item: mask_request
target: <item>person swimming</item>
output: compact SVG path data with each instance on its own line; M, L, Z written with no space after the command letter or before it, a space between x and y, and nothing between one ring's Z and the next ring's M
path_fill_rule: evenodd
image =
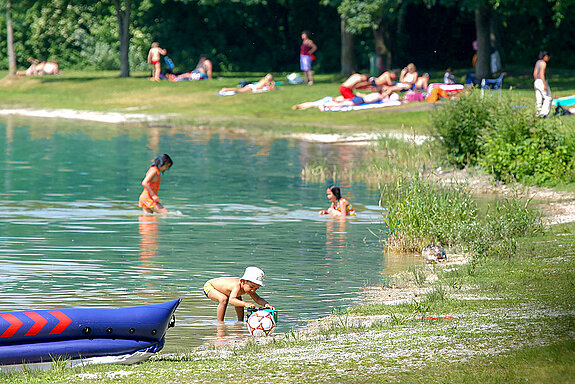
M323 215L328 214L334 216L355 216L357 215L351 203L341 196L341 191L339 187L335 186L332 186L326 189L327 198L331 201L330 207L326 210L321 210L318 214Z

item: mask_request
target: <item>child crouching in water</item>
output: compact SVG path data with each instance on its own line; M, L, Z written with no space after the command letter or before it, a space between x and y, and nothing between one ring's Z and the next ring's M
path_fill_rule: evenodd
M247 267L243 275L240 279L228 277L213 278L204 284L204 294L213 301L218 302L217 313L217 322L223 322L228 303L235 307L238 321L243 321L244 317L244 308L255 308L254 304L243 301L241 296L246 293L252 298L254 302L266 308L276 309L265 300L256 294L256 290L263 285L264 272L260 269L256 267Z

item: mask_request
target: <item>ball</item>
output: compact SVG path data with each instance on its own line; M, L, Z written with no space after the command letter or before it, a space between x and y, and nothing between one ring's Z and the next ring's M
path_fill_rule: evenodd
M273 333L276 325L273 316L270 312L264 310L260 310L253 313L248 319L247 324L251 335L256 336L268 336Z

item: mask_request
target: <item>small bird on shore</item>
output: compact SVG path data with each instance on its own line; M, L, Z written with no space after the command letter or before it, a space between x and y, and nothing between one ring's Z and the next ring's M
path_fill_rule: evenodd
M425 263L429 263L442 262L447 260L447 255L445 249L441 246L436 245L432 244L429 244L422 249L422 256Z

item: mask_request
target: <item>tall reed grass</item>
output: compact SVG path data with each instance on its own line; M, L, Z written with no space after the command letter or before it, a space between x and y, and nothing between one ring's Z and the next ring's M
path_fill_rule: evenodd
M516 251L518 237L542 231L540 215L528 207L528 202L515 198L501 200L488 207L485 215L479 215L478 206L469 190L462 186L440 186L420 177L398 178L382 188L380 205L385 208L384 220L389 232L386 242L387 249L391 251L406 252L420 252L424 246L431 243L458 249L469 253L475 258L494 256L501 257L511 257Z

